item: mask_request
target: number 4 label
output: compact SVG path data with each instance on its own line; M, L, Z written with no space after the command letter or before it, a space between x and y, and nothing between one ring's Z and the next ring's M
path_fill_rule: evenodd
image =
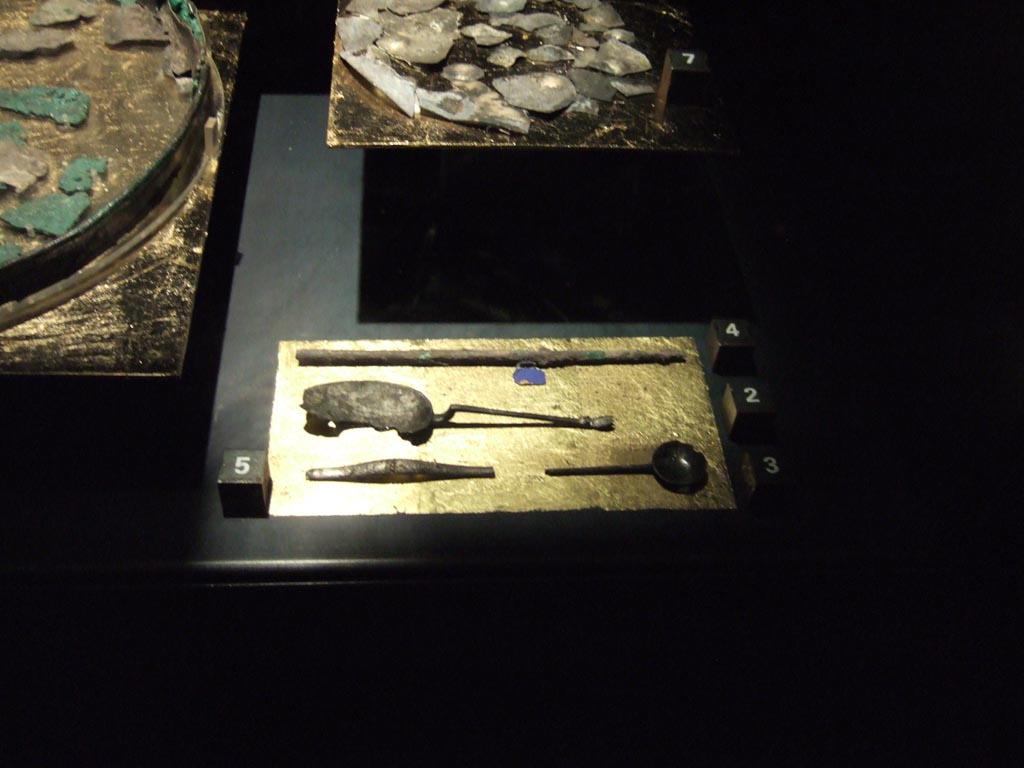
M726 335L732 335L730 336L739 337L742 333L734 322L728 324L725 330Z

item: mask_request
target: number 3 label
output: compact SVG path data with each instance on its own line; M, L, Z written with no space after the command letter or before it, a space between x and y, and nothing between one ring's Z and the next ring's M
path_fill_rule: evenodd
M765 470L768 474L774 475L780 473L780 467L775 457L769 456L765 456L763 459Z

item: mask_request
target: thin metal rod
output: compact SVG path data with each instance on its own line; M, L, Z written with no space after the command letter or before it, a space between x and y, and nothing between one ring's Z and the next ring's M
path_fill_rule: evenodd
M603 475L638 474L653 475L653 467L649 464L644 465L612 465L606 466L584 467L553 468L545 469L545 474L549 476L580 476Z
M443 413L435 416L434 421L435 425L441 425L449 422L455 413L469 413L541 421L556 426L560 426L607 431L614 428L614 419L610 416L591 417L587 416L577 418L573 417L564 417L489 408L459 404L453 404Z
M624 349L559 351L545 350L480 350L468 349L446 350L355 350L301 349L295 354L299 366L337 366L400 365L422 367L465 366L501 366L527 362L543 368L616 364L669 364L686 362L686 356L676 352L648 352Z

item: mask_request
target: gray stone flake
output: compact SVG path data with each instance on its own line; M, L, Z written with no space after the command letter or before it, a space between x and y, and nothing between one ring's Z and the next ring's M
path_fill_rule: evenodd
M566 113L579 113L591 117L595 117L599 115L599 105L589 98L578 95L576 99L566 109Z
M570 42L574 45L583 48L591 48L595 49L599 47L599 41L595 38L577 29L573 28Z
M459 36L458 24L462 14L452 10L438 8L428 12L413 14L406 17L385 15L382 19L385 35L377 42L377 46L390 55L411 64L435 64L444 60Z
M341 53L341 58L359 74L388 98L403 112L410 117L415 117L419 112L419 105L416 94L417 87L413 79L399 75L393 68L385 55L374 47L361 54Z
M589 48L577 53L574 65L577 68L587 68L591 66L597 58L597 51Z
M396 14L405 15L427 12L441 5L446 0L387 0L387 9Z
M476 9L481 13L494 14L511 14L516 13L524 9L526 5L526 0L476 0L475 5Z
M619 93L626 97L632 97L642 95L646 95L655 93L655 86L650 82L642 80L629 80L614 77L609 79L610 85Z
M493 87L513 106L545 114L552 113L563 109L573 102L576 96L576 90L571 80L561 75L549 72L534 72L528 74L497 78L492 83Z
M614 99L616 92L608 76L598 72L594 72L584 69L574 68L569 71L568 76L572 81L580 95L592 99L609 102Z
M487 24L479 23L461 28L461 34L468 37L472 38L478 45L487 47L499 44L511 39L512 33L506 32L495 28Z
M491 126L522 134L529 133L530 119L522 110L513 108L504 102L497 93L485 87L472 93L461 91L433 92L420 89L417 95L423 111L456 122Z
M468 82L480 80L485 74L483 69L471 63L454 63L445 67L442 72L442 76L449 81L464 81Z
M604 33L605 39L614 39L626 44L631 44L635 42L636 36L633 32L623 29L611 29Z
M651 70L651 64L648 58L641 52L612 38L604 42L593 57L587 57L585 63L583 57L579 57L576 62L576 67L586 67L617 76L634 74Z
M563 48L553 45L545 45L526 50L526 54L528 60L534 63L549 63L572 60L574 57L570 52Z
M387 0L351 0L344 10L348 13L376 19L379 11L387 9Z
M462 81L457 80L450 81L453 88L468 95L479 96L491 91L490 87L486 84L480 81Z
M344 51L354 54L361 53L374 44L384 31L381 24L369 18L360 16L346 16L338 19L337 24L337 32Z
M546 26L537 31L537 36L543 43L553 45L565 45L569 43L572 37L573 29L568 24Z
M585 24L608 29L624 26L624 22L618 13L610 3L601 2L592 8L583 12L582 17Z
M565 24L565 20L560 16L551 13L541 12L542 13L519 14L501 16L495 15L491 17L491 25L496 26L510 26L530 32L549 26Z
M494 50L488 57L487 61L492 64L505 68L509 68L515 64L517 60L526 56L525 52L519 49L509 45L502 45Z

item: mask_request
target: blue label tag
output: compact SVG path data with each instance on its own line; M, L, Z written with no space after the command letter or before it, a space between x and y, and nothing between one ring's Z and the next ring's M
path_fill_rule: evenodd
M513 379L516 384L525 386L530 385L546 385L546 375L544 371L529 364L518 364L514 372Z

